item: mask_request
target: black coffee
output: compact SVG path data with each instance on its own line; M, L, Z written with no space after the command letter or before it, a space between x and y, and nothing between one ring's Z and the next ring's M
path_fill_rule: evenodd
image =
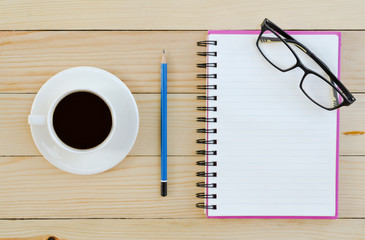
M53 116L53 126L56 133L60 140L69 146L78 149L89 149L95 147L103 142L110 133L112 125L112 118L110 110L107 104L98 96L89 92L75 92L64 97L58 104L55 109Z

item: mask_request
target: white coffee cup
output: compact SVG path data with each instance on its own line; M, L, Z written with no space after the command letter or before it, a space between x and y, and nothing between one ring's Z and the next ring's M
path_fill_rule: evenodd
M28 123L33 126L41 126L45 125L54 141L60 146L64 148L65 150L76 153L83 153L87 152L95 151L102 147L109 142L113 133L114 129L113 127L116 122L115 117L115 112L113 106L109 102L106 97L99 93L93 92L86 88L82 89L76 89L65 93L60 97L55 100L51 105L47 114L45 115L28 115ZM111 116L112 122L112 126L107 137L103 141L102 143L94 147L86 149L78 149L75 147L70 146L64 143L59 137L55 131L53 121L54 113L56 108L61 101L66 97L72 94L79 93L86 93L90 93L102 99L104 103L108 106Z
M38 93L33 103L32 109L28 119L31 129L33 138L39 150L46 159L58 168L71 173L80 174L92 174L105 171L113 167L125 158L131 149L136 139L139 125L138 110L136 103L131 93L124 83L111 73L97 68L89 67L76 67L60 72L54 76L44 84ZM60 139L55 131L53 123L53 116L56 108L61 101L72 93L85 92L90 93L100 98L108 107L110 112L112 125L108 135L101 143L94 147L86 149L79 149L68 145Z

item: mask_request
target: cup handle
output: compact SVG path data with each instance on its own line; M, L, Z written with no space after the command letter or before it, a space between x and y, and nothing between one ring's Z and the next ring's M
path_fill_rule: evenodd
M46 121L46 116L44 115L29 115L28 118L28 123L31 125L45 125Z

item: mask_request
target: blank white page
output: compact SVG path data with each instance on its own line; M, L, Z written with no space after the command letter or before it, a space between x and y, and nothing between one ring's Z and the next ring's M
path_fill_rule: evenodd
M208 74L217 74L217 79L208 79L208 84L217 86L217 90L209 90L208 95L217 97L217 101L209 101L209 107L217 106L217 112L208 112L208 118L217 118L217 123L208 123L208 128L217 128L217 134L209 134L208 140L217 139L217 145L207 144L207 150L217 150L217 156L207 156L207 162L216 161L217 167L208 166L207 172L217 172L217 177L207 178L208 183L217 183L217 188L205 189L210 194L217 194L217 199L208 199L207 205L216 205L217 209L207 211L208 217L221 216L297 216L335 216L336 210L337 115L337 111L327 111L312 103L298 87L304 73L300 68L287 72L281 72L266 61L256 47L257 34L209 34L208 39L217 41L217 46L209 46L208 52L217 52L217 57L208 57L208 63L217 63L217 67L208 69ZM339 37L335 35L293 35L296 39L304 44L329 66L333 73L338 74ZM307 67L317 69L314 63L294 46L293 48Z

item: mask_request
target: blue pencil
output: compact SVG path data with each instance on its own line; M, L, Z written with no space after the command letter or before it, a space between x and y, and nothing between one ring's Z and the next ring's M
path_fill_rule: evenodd
M162 58L161 63L161 196L167 196L167 65L165 53L165 50L163 50Z

